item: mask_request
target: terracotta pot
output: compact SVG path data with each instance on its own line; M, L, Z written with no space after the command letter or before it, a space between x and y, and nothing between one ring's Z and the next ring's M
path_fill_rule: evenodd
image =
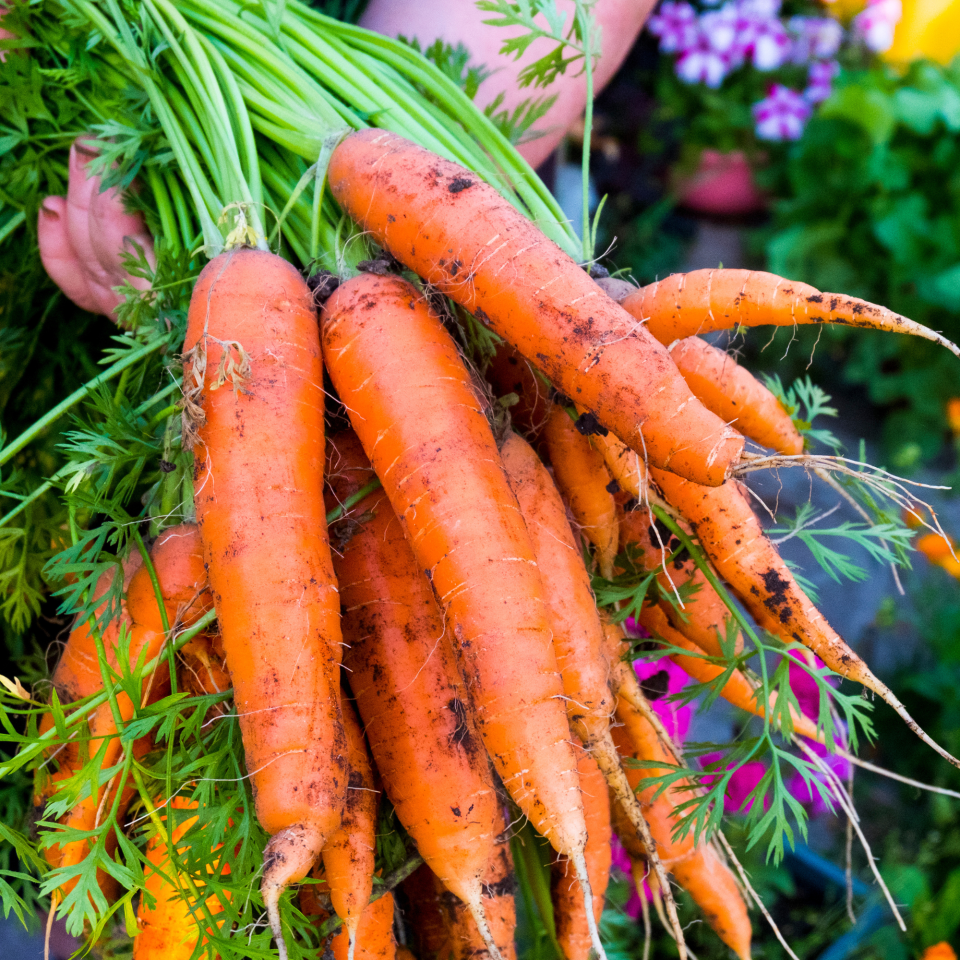
M724 153L714 150L704 149L701 154L699 166L693 175L678 180L675 186L678 198L685 207L703 213L721 215L733 215L749 213L766 207L767 199L756 187L750 165L742 151Z

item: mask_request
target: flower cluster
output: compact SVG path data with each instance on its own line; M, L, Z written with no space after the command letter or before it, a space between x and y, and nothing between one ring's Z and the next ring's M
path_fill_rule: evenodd
M661 52L675 55L675 72L687 84L701 83L716 90L729 74L745 65L766 73L785 67L807 67L807 87L799 92L779 83L770 84L766 97L752 106L756 136L769 142L798 139L815 106L828 98L840 66L835 59L846 36L843 27L832 17L796 16L780 17L781 0L727 0L719 6L700 12L687 0L665 0L648 22L648 29L658 40ZM894 27L900 18L901 0L868 0L868 6L853 20L850 37L875 51L885 50L892 44Z

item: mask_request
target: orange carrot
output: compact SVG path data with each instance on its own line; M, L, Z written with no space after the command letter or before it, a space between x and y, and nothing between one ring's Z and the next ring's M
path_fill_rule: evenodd
M726 422L733 424L740 433L762 445L787 455L802 454L805 443L792 419L775 395L732 357L698 337L688 337L670 346L670 354L697 399Z
M849 296L821 292L806 284L788 280L766 272L737 269L703 269L684 274L675 274L637 290L622 301L623 307L636 318L646 323L652 335L665 344L692 335L741 326L813 324L826 322L914 335L943 345L959 356L958 348L939 334L883 307Z
M133 960L189 960L193 957L199 940L206 938L192 910L198 909L189 898L187 885L171 881L176 878L176 868L170 863L168 842L156 833L148 843L146 856L149 867L145 876L145 892L141 897L137 913L138 932L133 942ZM170 840L180 854L184 852L183 838L199 819L195 816L174 819ZM174 811L185 811L195 809L196 803L181 797L175 797L169 805ZM206 909L213 915L222 912L223 907L217 895L206 899ZM165 812L160 816L167 828L171 828L169 816Z
M719 484L738 461L744 440L695 400L665 349L598 287L594 280L495 190L471 172L383 130L363 130L346 137L333 152L327 174L331 191L344 210L402 263L486 323L540 369L558 389L592 412L627 444L657 464L702 483Z
M680 541L662 526L650 510L643 507L626 513L621 521L621 542L623 550L632 550L635 561L645 570L656 573L659 587L665 596L674 595L687 585L697 588L692 596L685 600L682 611L668 604L665 610L672 626L705 652L717 657L724 656L720 640L726 637L731 614L726 605L692 559L681 555L669 562L669 558L681 547ZM738 654L743 648L743 637L738 629L735 635L735 650Z
M799 586L774 546L765 535L739 483L731 480L718 488L709 488L691 483L665 471L651 469L652 476L667 498L690 522L704 551L759 624L773 634L802 643L815 653L831 670L872 690L898 713L914 733L951 763L960 767L960 762L932 740L917 724L889 688L878 679L863 660L836 634Z
M482 909L482 874L494 853L500 815L495 785L469 709L470 698L458 672L440 608L383 490L378 490L361 501L334 532L344 527L351 534L335 561L343 606L343 636L349 645L344 659L356 701L386 793L422 857L447 888L468 905L488 943L494 942ZM331 439L328 472L335 502L342 502L366 484L374 474L356 436L345 432Z
M293 266L279 257L253 249L234 249L212 260L198 278L191 301L185 347L185 436L196 439L194 488L198 522L241 728L247 767L254 787L257 817L271 838L264 853L263 897L282 960L286 957L277 905L285 886L306 876L327 839L338 828L346 794L346 752L339 701L338 664L341 652L339 602L329 550L322 496L324 449L324 397L318 329L311 291Z
M588 837L586 855L593 896L594 917L598 923L603 910L611 862L611 831L610 808L605 779L596 762L588 753L582 752L578 758L578 767L587 822ZM591 941L586 921L584 901L579 883L565 858L561 857L552 867L551 890L557 939L567 960L590 960Z
M681 654L671 654L669 658L694 679L702 683L708 683L725 672L725 668L702 658L698 647L670 625L667 615L660 606L653 605L644 607L639 618L642 625L656 637L661 638L674 646L689 650L693 656L685 656ZM740 670L733 670L719 694L734 706L760 717L764 717L764 708L758 701L758 689ZM815 722L803 714L791 709L791 720L795 732L814 740L820 739ZM771 696L771 702L775 701L776 691Z
M642 499L647 482L644 462L641 456L624 444L611 433L597 433L590 435L590 442L599 451L610 474L624 492L634 498Z
M348 791L340 828L330 836L321 853L325 876L330 890L330 898L336 914L343 920L349 943L349 960L354 960L357 932L361 917L373 890L377 814L379 793L374 780L374 774L361 727L352 705L341 695L341 705L348 750Z
M395 511L421 570L425 571L456 638L462 669L476 709L477 725L489 754L507 789L537 830L574 863L583 884L588 885L583 854L586 832L556 659L546 618L539 573L528 534L505 477L496 444L451 337L414 288L398 278L363 275L342 285L327 302L322 319L323 352L332 380ZM594 945L602 957L598 934Z
M598 564L602 576L610 580L613 575L613 563L618 549L619 535L616 505L613 494L617 486L605 468L602 455L592 446L589 439L578 431L572 419L562 407L554 403L550 409L543 436L545 448L551 462L556 483L569 505L574 518L586 537L596 547Z
M192 525L183 525L163 532L151 548L151 557L170 624L188 626L203 615L210 605L197 528ZM159 656L166 638L160 619L160 612L152 580L146 567L141 566L130 580L126 602L129 619L129 655L131 664L142 658L147 661ZM107 702L97 708L89 721L91 752L99 752L101 769L107 769L118 763L123 750L111 704ZM115 803L116 791L112 785L105 791L98 791L80 800L62 822L68 828L89 831L96 829L102 810ZM59 867L71 867L81 862L89 848L87 839L70 841L49 851L48 858ZM147 679L140 698L143 703L151 702L165 695L168 675L161 665L159 673ZM135 705L124 691L118 691L116 698L121 721L129 721L140 703ZM134 755L143 756L151 741L142 740L134 744ZM132 800L133 790L130 786L119 801L122 806ZM81 766L80 756L70 752L67 760ZM64 894L76 885L73 879L62 886ZM81 637L82 644L92 642L87 634Z
M195 695L215 694L224 693L230 689L230 681L223 654L221 639L218 632L208 630L189 641L179 652L183 665L179 675L184 687Z
M401 889L406 907L405 914L408 920L408 926L412 934L418 960L450 960L456 948L444 906L444 898L451 896L443 887L428 866L424 864L403 881Z

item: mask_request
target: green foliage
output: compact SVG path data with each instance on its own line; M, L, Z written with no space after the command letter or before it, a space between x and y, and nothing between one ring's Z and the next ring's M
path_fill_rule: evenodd
M888 67L843 71L833 96L826 101L782 162L768 170L767 183L779 198L774 207L774 227L765 235L769 270L810 283L822 290L846 292L883 305L956 339L960 330L960 63L945 67L919 60L901 74ZM944 437L944 404L956 391L956 359L941 347L915 338L834 328L823 330L824 350L842 358L845 379L863 387L871 402L888 409L884 434L900 468L911 466L912 448L928 457L940 450Z

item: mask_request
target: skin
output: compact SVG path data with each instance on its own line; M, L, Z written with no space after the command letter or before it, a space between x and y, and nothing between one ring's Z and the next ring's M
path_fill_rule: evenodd
M509 793L538 830L585 875L583 856L586 828L562 695L562 686L546 614L541 581L529 536L505 476L495 440L454 342L413 286L397 278L364 275L344 283L327 302L322 317L322 339L327 370L402 526L420 568L425 571L456 640L461 669L473 698L478 729L488 752Z
M376 787L374 772L361 727L355 711L345 696L341 695L343 722L348 748L349 777L347 795L340 828L329 838L321 854L325 874L330 891L330 898L336 913L343 920L351 946L350 955L352 960L357 933L362 914L372 892L375 867L376 829L379 791Z
M125 211L121 194L116 187L101 193L101 177L88 174L87 166L96 154L79 138L70 149L68 190L66 196L49 196L43 201L38 218L38 238L41 260L49 275L70 299L84 309L116 319L116 309L123 298L113 289L127 281L139 290L148 288L148 281L128 275L121 264L124 252L135 255L138 245L143 250L152 266L155 262L152 239L140 214L132 214Z
M145 890L155 901L152 907L148 905L148 897L142 895L137 913L137 933L133 945L133 960L190 960L202 935L188 901L183 899L180 889L167 879L171 870L167 844L158 834L148 842ZM183 853L182 838L197 823L197 816L184 819L178 818L171 839ZM170 805L177 810L190 810L196 807L195 802L176 796ZM212 915L222 912L222 906L217 896L210 896L205 903Z
M611 830L610 808L605 779L596 762L588 753L584 752L578 756L578 767L587 821L588 837L586 856L593 894L594 915L598 923L603 910L611 863ZM565 858L559 858L551 870L551 893L557 937L566 960L589 960L592 947L586 920L584 899L578 882Z
M340 604L330 554L322 496L324 456L323 383L318 328L311 292L294 266L269 253L241 248L223 254L209 263L196 282L189 312L183 381L192 399L188 435L195 433L195 502L203 549L240 723L246 761L255 792L257 817L271 837L266 849L262 889L279 949L284 956L277 903L285 886L306 876L328 838L339 828L347 792L346 747L339 700ZM232 347L237 384L214 385L225 342L242 344L247 370Z
M884 308L853 297L821 292L806 284L788 280L766 272L740 269L703 269L684 274L675 274L637 290L622 300L623 307L638 320L644 322L652 335L665 344L693 335L740 326L813 324L827 322L914 335L937 342L958 354L958 348L949 341L925 327Z
M745 436L760 444L787 455L797 455L803 453L804 441L788 413L773 393L729 355L697 337L688 337L670 346L670 354L696 397L710 410L726 421L732 423Z
M492 938L481 908L483 872L494 854L500 820L499 803L486 754L471 715L470 696L458 673L453 645L429 583L404 536L404 531L382 489L366 497L351 512L351 517L366 518L357 530L353 518L336 528L350 537L335 560L342 600L344 637L348 647L344 661L376 764L396 813L432 871L450 892L471 907L484 931ZM373 472L356 436L348 432L331 439L328 470L332 491L331 506L352 495L372 478Z
M577 265L493 188L466 170L392 134L373 130L351 134L334 150L327 175L332 193L344 209L405 265L474 314L515 347L573 401L594 413L603 425L653 462L702 483L718 485L739 459L744 440L695 399L666 351Z
M388 36L417 37L423 49L439 37L455 46L462 42L471 53L471 63L496 67L496 72L480 86L475 102L482 110L500 94L504 96L503 108L511 111L525 99L545 95L558 97L549 112L532 128L542 136L518 146L519 152L536 168L558 147L565 132L581 118L586 102L586 80L576 64L546 89L521 88L516 80L522 68L551 51L555 44L541 39L534 42L519 60L500 58L499 51L504 40L521 32L516 28L507 29L483 23L496 15L481 11L472 3L450 3L443 0L419 0L415 5L395 0L371 0L361 20L361 25ZM612 77L628 53L654 5L653 0L599 0L592 10L601 34L601 59L595 67L594 82L596 92L600 91ZM569 0L559 0L558 9L569 21L573 7Z
M553 468L554 479L569 506L574 519L587 539L594 545L596 559L602 576L611 580L619 541L619 531L614 489L602 456L586 437L578 431L572 419L560 405L552 404L543 435L544 447Z

